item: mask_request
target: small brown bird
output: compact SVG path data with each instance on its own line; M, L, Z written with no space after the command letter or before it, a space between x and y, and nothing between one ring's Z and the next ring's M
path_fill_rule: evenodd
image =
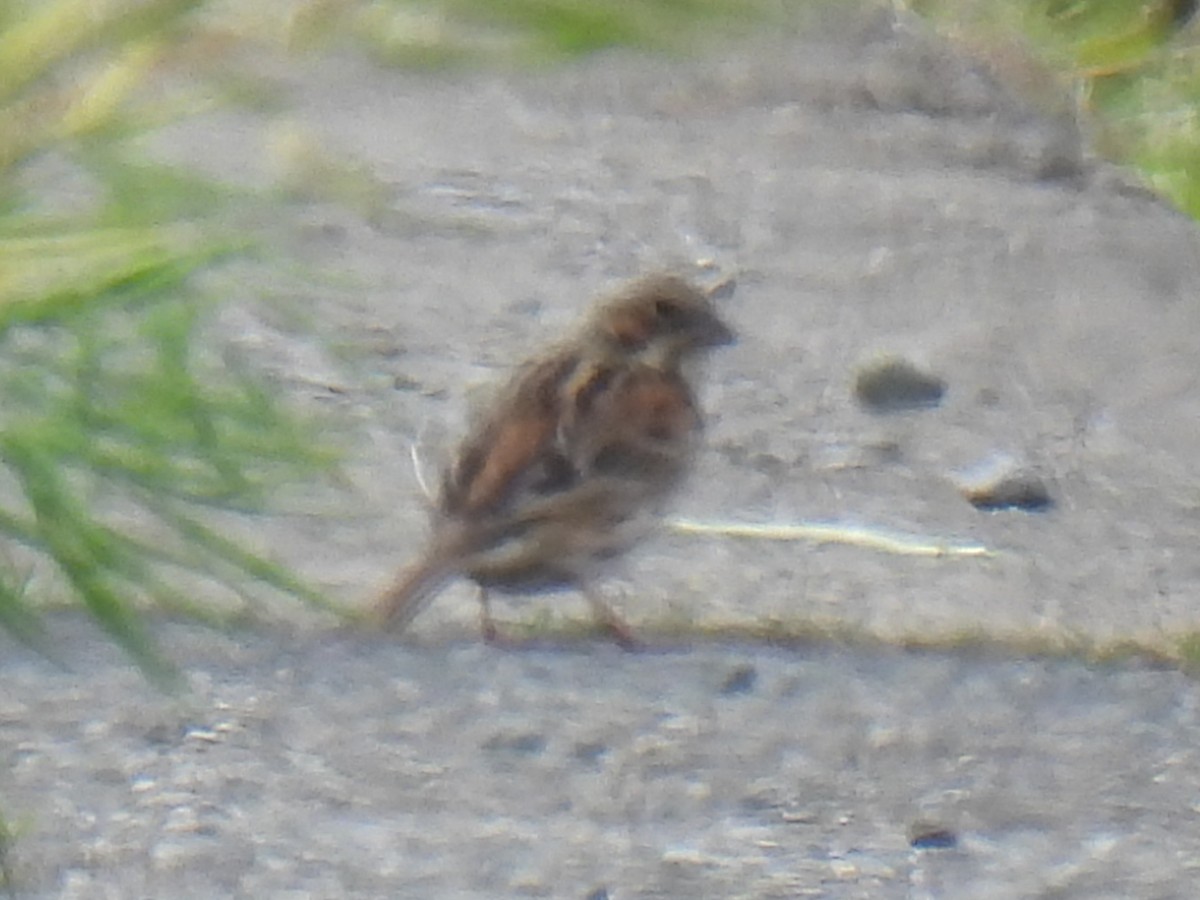
M479 585L483 634L491 642L497 635L490 608L488 590L527 591L575 587L587 598L599 623L624 647L636 644L628 626L593 588L593 578L604 561L625 552L642 537L646 523L688 472L702 420L684 365L709 349L733 341L733 334L716 313L711 297L678 276L653 275L634 282L600 304L577 334L518 368L485 415L479 417L443 475L427 548L377 600L373 613L382 626L403 630L451 578L462 575Z

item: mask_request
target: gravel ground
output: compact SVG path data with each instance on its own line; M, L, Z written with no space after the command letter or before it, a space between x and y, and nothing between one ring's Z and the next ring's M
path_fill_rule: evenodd
M1198 334L1196 227L1088 156L1073 125L1037 116L935 40L873 13L723 49L699 61L662 61L618 53L539 74L416 75L334 58L277 73L298 128L373 174L367 214L301 202L273 238L312 267L286 286L249 272L220 327L301 402L336 404L356 423L348 475L358 491L353 515L294 517L256 528L252 537L348 603L358 603L408 555L425 518L407 452L415 440L433 461L456 432L471 390L578 317L593 293L650 267L705 260L740 279L728 312L743 337L711 366L709 448L680 514L754 523L833 520L989 546L990 559L910 558L848 546L666 536L627 565L622 606L642 629L828 625L885 641L1003 640L1168 643L1199 625ZM1190 898L1200 860L1197 685L1178 673L968 655L709 645L633 654L585 641L507 651L477 645L471 591L449 590L403 641L330 634L297 619L269 633L234 637L165 625L162 638L191 674L192 692L179 701L160 698L79 620L58 621L69 672L4 646L0 727L9 764L0 781L6 816L22 828L13 855L22 895L34 897L1053 897ZM173 130L161 152L240 182L275 177L261 149L265 120L232 112ZM946 385L939 405L879 415L855 401L855 378L881 354L902 357ZM1043 509L980 511L962 490L996 472L1018 473L1046 491ZM287 292L323 326L318 348L256 299ZM582 601L549 599L565 617L585 616ZM537 615L533 603L502 606L510 619Z
M1070 898L1190 897L1200 869L1200 687L1171 672L1088 668L1074 664L904 653L718 646L631 655L603 643L504 651L470 642L397 649L392 642L349 637L215 636L179 626L163 630L164 641L192 673L193 692L180 702L158 696L77 621L59 626L74 661L68 674L20 654L6 654L0 728L10 759L4 796L31 818L17 855L31 896L84 898L239 897L607 897ZM952 847L911 846L921 834Z

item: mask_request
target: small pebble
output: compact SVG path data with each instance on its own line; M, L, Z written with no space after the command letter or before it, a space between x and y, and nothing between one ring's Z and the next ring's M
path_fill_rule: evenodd
M547 742L545 736L534 732L518 732L514 733L497 733L483 743L484 749L518 755L538 755L545 750Z
M946 383L936 376L923 370L906 360L894 357L886 357L860 367L856 376L854 389L855 395L862 405L875 412L890 412L934 407L939 404L946 390Z
M744 694L750 692L755 686L757 679L757 670L752 664L740 664L732 668L725 677L720 689L722 695Z
M964 486L962 490L965 497L972 505L981 510L1018 509L1029 511L1041 511L1053 506L1053 500L1044 481L1034 473L1026 471L1018 471L1001 476L990 482Z
M909 829L908 837L910 845L917 849L951 849L956 847L958 842L957 834L951 829L940 824L924 821L920 821L913 824Z
M610 750L606 743L598 741L584 741L576 744L573 749L573 756L578 760L589 763L595 763L600 759Z

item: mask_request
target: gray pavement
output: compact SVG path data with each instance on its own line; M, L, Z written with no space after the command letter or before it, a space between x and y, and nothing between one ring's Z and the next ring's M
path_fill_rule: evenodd
M359 636L243 635L225 638L181 625L162 630L163 640L191 673L192 693L175 702L153 691L77 619L55 623L73 662L68 673L22 653L6 653L0 729L9 759L2 789L8 805L27 814L15 856L26 896L84 898L181 897L501 897L724 898L1187 898L1200 874L1200 691L1193 680L1173 672L944 654L706 645L631 655L602 642L503 650L468 642L404 647ZM914 848L912 838L939 831L954 847Z

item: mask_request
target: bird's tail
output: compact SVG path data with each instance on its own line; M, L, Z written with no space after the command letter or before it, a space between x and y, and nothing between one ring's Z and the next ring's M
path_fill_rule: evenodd
M379 596L374 603L369 616L372 622L381 628L396 632L402 631L409 626L419 613L425 609L445 583L453 577L456 568L444 554L430 552L399 572L391 583Z

